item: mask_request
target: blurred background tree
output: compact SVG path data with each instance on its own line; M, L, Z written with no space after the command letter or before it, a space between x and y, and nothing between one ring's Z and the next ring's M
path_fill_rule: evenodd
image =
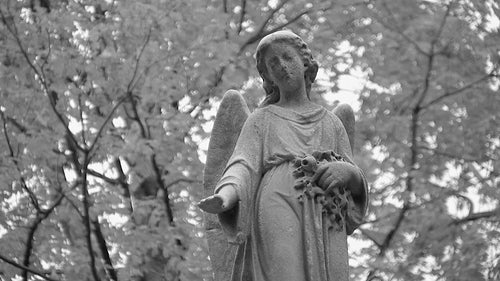
M348 95L357 112L356 160L369 176L371 205L366 221L350 240L352 280L500 280L499 190L500 104L499 85L500 7L496 0L361 0L315 1L293 0L250 1L110 0L5 0L0 3L0 124L2 128L0 143L0 280L211 280L210 267L200 211L193 205L202 196L201 180L206 142L221 95L229 88L240 89L253 109L263 95L253 56L256 43L266 34L288 27L308 41L321 67L313 99L331 109Z

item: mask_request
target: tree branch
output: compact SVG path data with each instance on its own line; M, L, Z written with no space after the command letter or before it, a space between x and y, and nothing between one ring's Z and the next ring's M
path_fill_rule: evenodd
M309 10L302 11L302 12L298 14L290 20L268 31L263 33L262 36L263 37L275 32L295 22L301 18L303 16L310 13L313 10L311 9L307 9Z
M447 98L462 93L467 90L480 83L490 79L490 78L495 77L495 71L491 71L491 72L471 82L463 87L450 92L447 92L440 96L428 102L422 106L422 109L426 109L433 105L438 103Z
M37 216L35 220L29 229L28 234L28 236L26 242L26 247L24 251L23 262L24 267L29 268L30 264L30 259L33 249L33 244L34 236L39 225L42 221L43 220L38 213ZM28 270L24 269L23 270L21 276L22 276L22 280L27 281L28 279Z
M366 7L375 20L381 24L384 28L390 31L394 32L398 34L402 37L408 42L415 47L416 50L420 53L424 55L428 55L428 53L422 49L418 43L414 40L408 36L402 31L398 28L398 24L396 23L392 24L388 23L374 11L373 12L370 8ZM395 19L391 11L385 5L385 7L391 18L395 21Z
M481 219L493 217L499 217L500 215L500 208L498 208L491 211L484 212L474 213L469 214L467 217L461 219L457 219L451 222L450 225L458 225Z
M81 132L82 138L82 143L84 148L86 148L87 143L85 133L85 124L83 115L83 111L81 97L81 92L78 96L78 100L80 124L82 128Z
M380 248L381 246L382 248L382 244L373 236L367 231L365 229L359 228L358 228L364 236L368 238L370 240L377 246Z
M111 111L108 115L103 123L100 127L93 142L92 143L89 149L88 148L89 153L93 153L93 151L104 129L120 105L126 100L127 96L123 96L125 97L121 97L118 101L114 106Z
M124 195L128 201L130 214L132 214L134 209L133 208L130 192L129 185L127 182L125 173L124 173L120 158L116 158L114 162L116 168L118 172L118 179L122 188L124 192Z
M175 225L172 207L170 202L168 190L167 189L163 182L162 177L162 173L160 168L156 160L156 158L154 154L151 157L151 161L153 168L154 173L155 171L155 178L158 185L164 192L164 201L166 209L168 220L170 225L173 226Z
M179 178L181 179L177 179L165 185L165 189L166 187L167 189L172 186L181 182L192 183L202 183L198 180L191 179L187 178Z
M419 149L428 151L434 155L444 156L445 157L456 160L468 162L481 162L481 160L480 158L476 158L468 157L462 155L458 156L451 153L446 152L431 148L426 146L421 145L420 144Z
M96 220L92 220L93 227L97 242L98 242L99 248L105 264L105 269L108 276L111 280L116 281L118 280L117 274L113 266L111 258L108 250L106 241L101 229L100 225L97 219Z
M47 273L42 272L23 265L19 264L14 261L10 259L9 259L1 254L0 255L0 260L1 260L13 266L23 270L23 271L27 271L44 279L50 281L60 281L47 276L46 275Z
M23 259L23 265L28 269L30 265L30 259L32 254L34 237L37 230L42 221L46 219L52 212L62 201L63 196L59 194L59 196L49 208L45 210L38 210L35 220L29 229L28 236L26 242L26 246ZM28 270L23 270L22 274L21 274L24 281L28 281Z
M150 40L152 31L152 28L150 28L147 34L143 44L140 49L139 53L136 57L134 70L133 75L127 86L127 92L132 92L133 88L135 88L136 83L136 79L141 59L145 49Z
M241 12L239 22L237 33L239 35L241 33L242 29L242 27L244 20L246 12L246 0L241 0Z
M82 194L84 210L83 216L84 224L86 230L85 237L90 260L90 265L93 277L95 281L100 281L96 266L94 253L92 245L90 214L89 210L90 208L89 197L88 188L87 190L88 181L87 177L88 171L87 172L88 164L88 152L84 152L84 158L82 170L80 174L81 179L82 183Z
M88 174L95 177L103 180L108 183L113 185L117 185L120 184L120 180L116 179L111 179L113 178L108 177L103 174L91 169L88 169Z
M21 167L19 166L19 162L14 153L7 129L6 123L6 119L3 111L0 111L0 117L2 120L3 130L9 151L9 155L14 163L15 166L19 174L19 179L21 183L21 187L26 191L31 202L37 211L38 212L42 211L40 209L38 200L35 194L28 187L25 179L21 171Z
M266 35L263 35L266 28L270 21L274 16L286 3L290 1L291 0L283 0L273 9L271 11L254 34L248 38L246 42L241 46L239 51L238 54L241 54L246 47L264 37Z
M73 141L77 149L82 151L84 149L79 146L74 135L70 130L67 121L61 113L57 110L56 106L56 102L52 95L48 85L44 74L41 68L39 70L31 60L27 51L24 47L19 36L18 32L17 27L13 21L11 26L9 25L6 16L0 8L0 16L6 27L9 32L14 37L15 41L18 46L21 53L30 68L35 74L38 78L44 92L49 99L49 103L53 111L57 118L63 125L68 135ZM7 9L11 17L13 17L10 13L10 9Z
M416 45L420 52L427 57L427 66L423 82L424 85L416 104L413 109L411 117L410 136L410 162L408 166L408 175L406 179L406 192L411 193L413 190L413 186L414 174L417 169L418 160L417 156L419 152L418 145L418 135L420 114L422 109L421 105L429 91L430 85L430 78L433 70L434 52L435 45L441 35L443 29L450 10L450 5L449 5L441 22L437 33L430 43L430 48L429 52L425 52ZM384 256L386 251L389 247L394 236L401 226L408 210L410 210L410 203L408 199L405 199L404 205L400 211L393 227L389 232L383 242L380 248L379 256ZM383 5L393 20L394 18L392 13L385 3L384 1L382 5ZM413 40L406 39L411 42Z

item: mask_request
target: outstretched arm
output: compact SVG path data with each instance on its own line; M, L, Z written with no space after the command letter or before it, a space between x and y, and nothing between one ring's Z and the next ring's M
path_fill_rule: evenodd
M220 188L217 193L206 198L201 200L198 205L203 211L214 214L218 214L224 212L233 208L239 200L239 197L237 193L234 185L229 184Z
M216 214L229 209L234 206L238 199L233 187L229 187L223 191L219 192L215 195L213 195L217 184L221 177L228 161L233 152L243 126L250 113L245 101L240 93L234 90L228 90L225 94L219 107L214 124L207 154L207 158L204 173L204 193L206 198L200 201L198 205L201 209L207 212ZM215 220L215 217L208 217L209 221Z

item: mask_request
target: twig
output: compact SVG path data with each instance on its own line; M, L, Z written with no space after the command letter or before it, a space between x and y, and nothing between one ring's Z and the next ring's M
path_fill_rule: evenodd
M120 180L116 179L113 179L106 176L105 175L98 172L94 170L90 169L88 169L88 174L97 178L101 179L110 184L116 185L120 184Z
M91 228L90 215L89 208L90 210L89 196L87 187L88 183L87 176L88 171L87 170L89 162L89 156L88 152L85 152L84 155L83 168L80 175L82 182L82 192L84 211L83 216L84 224L86 231L85 235L86 239L86 242L90 260L90 265L93 277L95 281L100 281L100 279L97 271L94 253L92 245Z
M12 159L17 170L19 174L19 178L21 182L21 187L27 192L31 202L34 206L37 211L38 212L42 211L40 209L38 200L36 196L29 188L19 166L19 162L15 155L14 156L14 151L12 147L6 125L6 119L3 111L0 111L0 117L2 120L3 130L9 151L9 155Z
M468 162L481 162L481 159L477 158L466 157L462 155L458 156L448 152L442 151L436 149L430 148L426 146L421 145L420 144L419 149L428 151L435 155L443 156L451 159L463 161Z
M164 192L164 201L166 209L168 220L170 225L173 226L175 225L173 213L173 209L172 209L167 188L165 186L162 179L162 173L155 156L154 153L151 157L151 161L155 174L155 178L158 185Z
M190 183L201 183L201 181L193 179L185 178L179 178L181 179L177 179L165 185L165 188L169 189L168 188L177 184L181 182Z
M361 228L358 228L365 237L366 237L374 243L374 244L380 248L382 246L379 241L368 232L365 230Z
M26 243L26 247L24 253L23 261L23 265L27 268L29 267L30 263L30 258L32 253L33 247L34 236L38 227L42 221L43 220L39 214L37 214L37 216L35 220L29 229L27 238ZM28 272L25 268L25 270L23 270L21 275L24 281L28 281Z
M447 9L440 24L439 29L436 35L432 40L430 44L430 49L428 53L420 49L422 54L424 54L427 58L427 67L423 83L424 85L416 104L413 109L411 118L410 135L411 142L410 147L410 160L408 174L406 181L406 192L411 193L413 190L413 181L418 161L417 157L419 149L418 144L418 134L420 114L422 109L422 103L429 92L430 84L430 78L432 73L434 58L434 51L435 45L441 35L443 29L450 10L451 5L448 5ZM384 256L394 236L401 226L408 210L410 210L410 202L406 199L393 227L389 232L381 245L379 255L380 257ZM383 5L393 20L394 17L384 1Z
M125 173L124 173L120 158L116 158L114 162L116 168L118 172L118 179L122 188L124 192L124 195L128 201L130 214L132 214L134 209L133 208L130 192L129 185L127 182Z
M81 97L82 94L80 94L79 93L78 98L79 113L81 128L82 131L81 131L83 147L85 148L87 144L85 134L85 127L83 115L83 111Z
M457 219L451 222L450 225L458 225L469 222L485 218L496 217L500 216L500 208L498 208L491 211L484 212L474 213L469 214L467 217L461 219Z
M0 255L0 260L1 260L13 266L23 270L27 271L44 279L50 281L60 281L47 276L45 275L47 274L29 267L24 266L20 264L19 264L12 260L7 258L1 254Z
M398 28L398 24L392 24L392 25L388 23L374 11L373 12L370 8L366 7L368 9L369 13L371 13L375 20L380 23L383 27L390 31L391 31L395 32L401 36L408 42L414 46L419 53L426 55L428 55L428 53L423 50L417 42L408 36L402 31ZM395 21L395 19L393 15L386 5L385 7L391 18Z
M265 36L264 31L267 27L270 21L274 16L286 3L290 1L291 0L283 0L273 9L271 11L254 34L241 46L239 51L238 54L241 54L246 47L251 44L259 40Z
M493 77L495 77L495 72L493 71L483 76L478 79L471 82L463 87L450 92L447 92L440 96L426 103L426 104L422 105L422 109L426 109L433 105L438 103L442 101L444 99L461 93L484 81L488 80Z
M91 153L93 153L93 151L103 131L107 124L111 119L114 114L118 108L127 98L125 95L124 97L120 98L116 104L114 106L111 111L108 115L103 123L100 127L98 131L94 140L88 150Z
M132 92L133 88L135 87L137 74L139 67L140 61L146 47L150 40L152 31L152 28L150 28L147 34L143 44L140 49L139 53L136 57L135 65L133 75L127 86L127 92Z
M48 49L47 54L43 60L45 60L44 61L40 67L42 70L46 64L47 64L51 54L51 44L50 33L48 29L45 29L47 33Z
M53 111L57 118L63 125L70 138L72 138L75 144L77 149L83 151L83 148L79 146L74 135L70 130L67 122L62 114L57 110L56 105L56 101L52 97L51 92L49 89L43 69L38 69L34 64L29 57L28 53L24 47L19 36L18 32L17 27L13 21L11 26L8 24L5 15L0 8L0 16L2 20L5 24L8 30L14 37L15 41L18 46L21 53L25 59L29 66L38 78L43 89L46 95L48 96L50 105ZM9 16L13 17L9 10L8 8Z
M301 18L303 16L310 13L313 10L311 9L307 9L309 10L302 11L302 12L298 14L290 20L285 23L282 24L277 26L274 28L262 34L262 37L267 36L267 35L275 32L295 22Z
M29 229L28 236L26 243L26 247L23 260L23 265L28 268L30 264L30 259L33 249L34 236L39 226L53 211L62 201L63 196L59 194L59 196L49 208L45 210L38 210L35 220ZM22 275L23 280L28 281L28 270L23 270Z
M241 33L242 29L242 27L244 20L246 12L246 0L241 0L241 10L239 22L237 33L239 35Z
M96 220L92 220L93 227L97 242L98 242L99 248L105 264L105 270L108 276L111 280L116 281L118 280L117 274L113 266L111 258L108 250L106 241L101 229L100 225L97 219Z

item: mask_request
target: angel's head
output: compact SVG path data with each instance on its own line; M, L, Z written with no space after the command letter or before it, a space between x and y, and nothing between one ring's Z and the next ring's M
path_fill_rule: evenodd
M297 35L290 31L279 31L268 35L261 40L257 48L256 54L257 66L258 71L263 80L263 86L266 93L266 97L262 104L263 106L278 102L280 98L280 91L278 86L274 83L268 70L268 67L266 63L266 52L272 44L285 44L291 46L297 53L303 62L304 70L304 80L307 96L309 97L312 84L315 80L318 69L318 64L312 56L311 51L303 40Z

